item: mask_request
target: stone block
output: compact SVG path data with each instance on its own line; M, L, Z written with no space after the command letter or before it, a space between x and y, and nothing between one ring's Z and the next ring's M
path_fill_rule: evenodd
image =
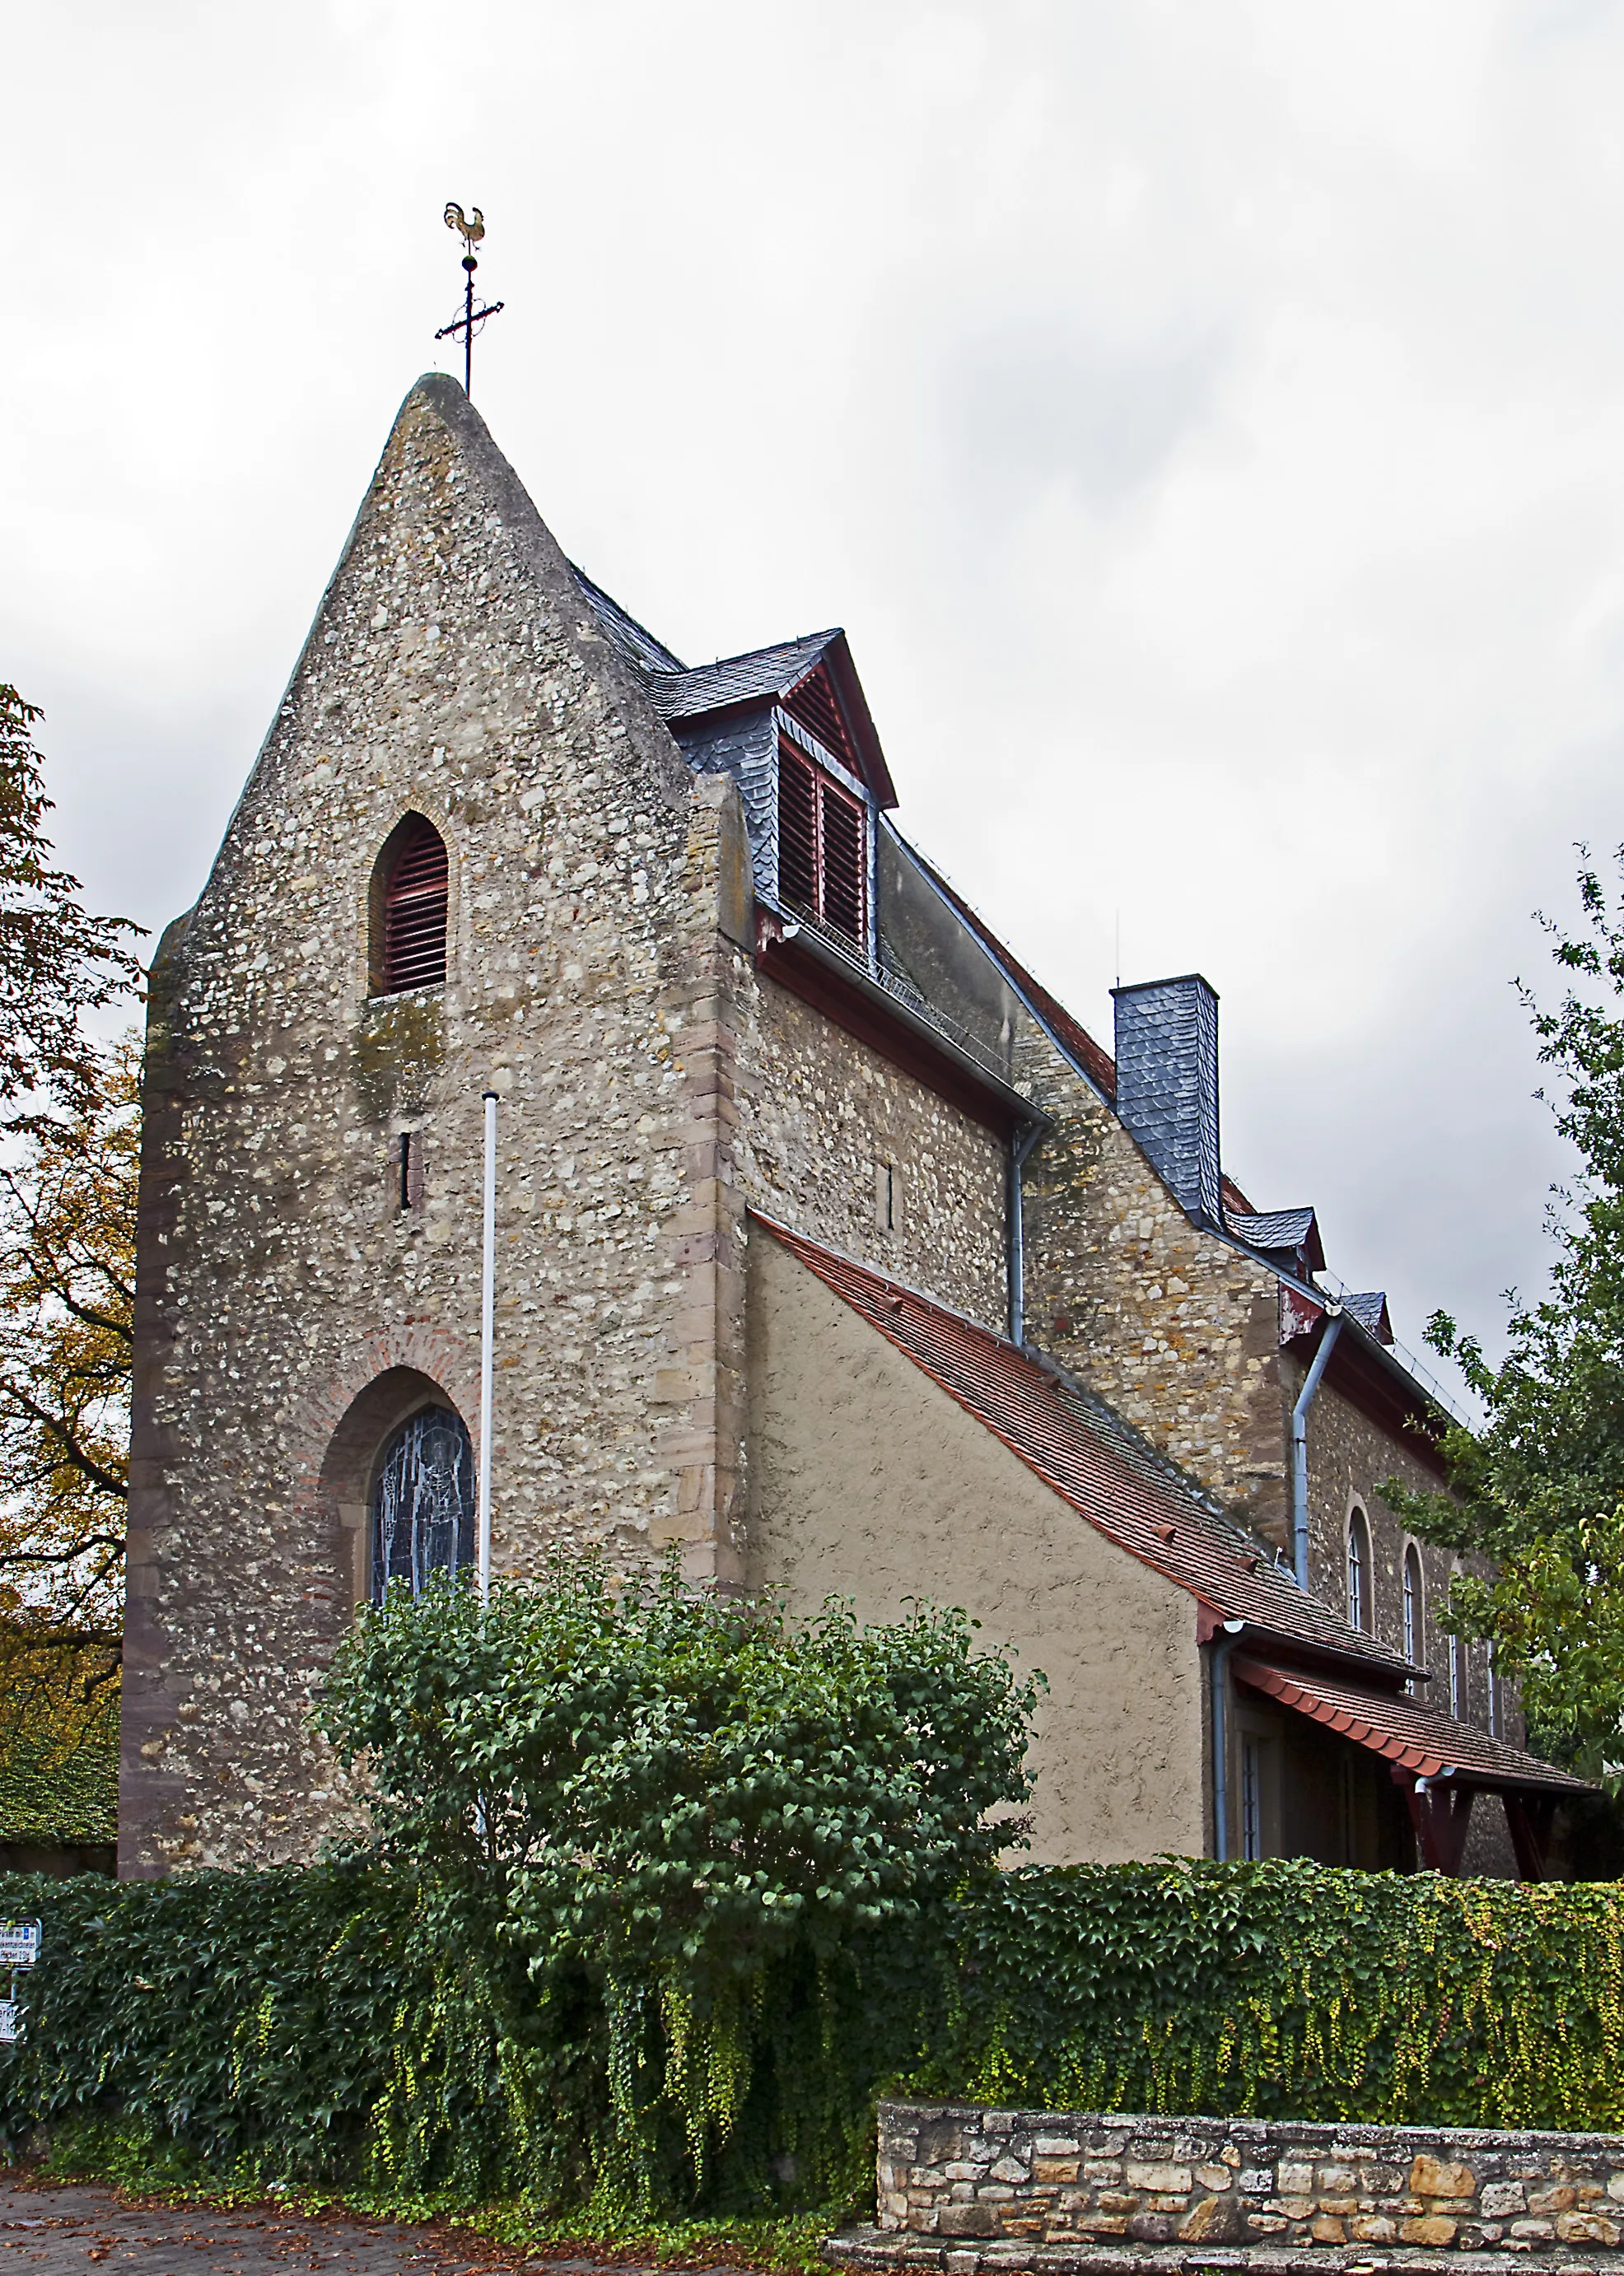
M1576 2191L1569 2185L1559 2184L1546 2189L1529 2192L1528 2201L1529 2212L1542 2216L1552 2216L1572 2210L1577 2203Z
M1365 2213L1350 2218L1347 2224L1347 2234L1351 2242L1377 2244L1391 2244L1397 2240L1397 2227L1393 2219L1383 2214Z
M1203 2188L1210 2191L1224 2191L1232 2189L1233 2177L1230 2168L1223 2165L1202 2164L1195 2167L1195 2179Z
M978 2203L959 2203L941 2206L937 2212L935 2227L937 2234L952 2237L992 2237L999 2232L996 2207Z
M1315 2218L1310 2226L1309 2234L1313 2242L1321 2244L1341 2244L1347 2240L1343 2223L1341 2219L1323 2213Z
M990 2175L992 2180L1019 2184L1029 2179L1028 2167L1017 2158L1006 2152L998 2158L990 2169Z
M1081 2144L1078 2139L1066 2136L1046 2135L1036 2136L1032 2143L1033 2154L1049 2157L1068 2156L1076 2157L1081 2153Z
M1177 2225L1172 2215L1162 2212L1138 2212L1129 2217L1127 2225L1127 2234L1136 2242L1156 2245L1170 2243L1175 2240Z
M1485 2218L1499 2219L1526 2211L1526 2196L1523 2183L1516 2181L1486 2182L1483 2187L1479 2199L1480 2211Z
M1471 2198L1476 2191L1476 2178L1470 2168L1462 2164L1440 2161L1425 2153L1418 2154L1412 2163L1408 2184L1412 2195L1432 2198Z
M1126 2162L1124 2178L1129 2189L1188 2196L1193 2187L1193 2175L1190 2166L1169 2162L1141 2162L1130 2159Z
M1513 2221L1509 2224L1508 2234L1510 2238L1525 2244L1531 2244L1553 2242L1555 2235L1554 2225L1550 2219L1525 2219Z
M1314 2195L1315 2186L1314 2170L1310 2164L1292 2160L1281 2159L1277 2167L1276 2191L1281 2196L1307 2197Z
M1240 2186L1242 2191L1249 2195L1271 2196L1274 2189L1274 2174L1271 2167L1243 2167L1240 2175Z
M1032 2162L1032 2177L1036 2181L1057 2183L1074 2183L1079 2179L1080 2161L1076 2156L1064 2157L1035 2154Z
M1562 2213L1557 2217L1555 2226L1558 2241L1567 2245L1591 2244L1614 2249L1619 2244L1621 2233L1618 2223L1605 2214L1591 2210Z
M1610 2174L1606 2186L1607 2195L1615 2201L1624 2202L1624 2169L1615 2169Z
M1459 2224L1453 2218L1436 2214L1428 2214L1404 2219L1400 2225L1400 2240L1402 2243L1438 2248L1453 2245Z
M1202 2198L1190 2211L1178 2227L1179 2241L1188 2243L1223 2244L1240 2242L1244 2234L1244 2220L1238 2200L1233 2191L1225 2195L1210 2194Z

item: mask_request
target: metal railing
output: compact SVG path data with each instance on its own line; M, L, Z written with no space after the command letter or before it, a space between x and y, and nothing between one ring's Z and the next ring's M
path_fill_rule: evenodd
M1436 1406L1451 1419L1473 1433L1482 1430L1485 1419L1480 1407L1464 1386L1447 1387L1411 1348L1395 1338L1386 1348ZM1330 1271L1322 1271L1315 1276L1315 1284L1335 1300L1345 1303L1351 1294L1359 1294Z

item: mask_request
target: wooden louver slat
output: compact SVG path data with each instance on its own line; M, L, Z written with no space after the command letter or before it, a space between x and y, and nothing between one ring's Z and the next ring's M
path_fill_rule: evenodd
M780 899L787 907L815 919L819 915L816 785L815 771L809 762L790 747L780 750L778 778L778 881Z
M826 782L822 785L823 859L823 912L826 924L860 945L863 937L865 831L863 812L838 785Z
M442 985L445 981L449 869L446 845L431 824L423 820L414 828L397 854L385 887L383 991L389 993Z
M782 905L862 948L866 942L868 817L861 801L831 778L791 743L780 744L778 764L778 892Z

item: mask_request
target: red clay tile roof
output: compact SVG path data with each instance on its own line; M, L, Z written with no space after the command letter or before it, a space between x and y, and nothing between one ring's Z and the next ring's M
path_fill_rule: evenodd
M1238 1656L1232 1662L1232 1673L1241 1681L1368 1749L1419 1778L1434 1778L1447 1771L1465 1785L1579 1792L1587 1790L1584 1783L1475 1728L1436 1711L1406 1694L1375 1694L1301 1671Z
M1286 1643L1362 1662L1381 1679L1393 1681L1408 1664L1381 1642L1354 1629L1277 1567L1244 1532L1226 1521L1111 1413L1007 1340L752 1211L752 1218L1006 1445L1029 1469L1106 1536L1190 1593L1219 1620L1244 1620Z

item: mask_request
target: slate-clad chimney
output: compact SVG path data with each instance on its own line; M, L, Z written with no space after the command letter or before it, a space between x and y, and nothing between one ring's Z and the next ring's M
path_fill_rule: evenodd
M1221 1228L1217 995L1203 977L1194 975L1113 989L1115 1018L1116 1111L1188 1214Z

